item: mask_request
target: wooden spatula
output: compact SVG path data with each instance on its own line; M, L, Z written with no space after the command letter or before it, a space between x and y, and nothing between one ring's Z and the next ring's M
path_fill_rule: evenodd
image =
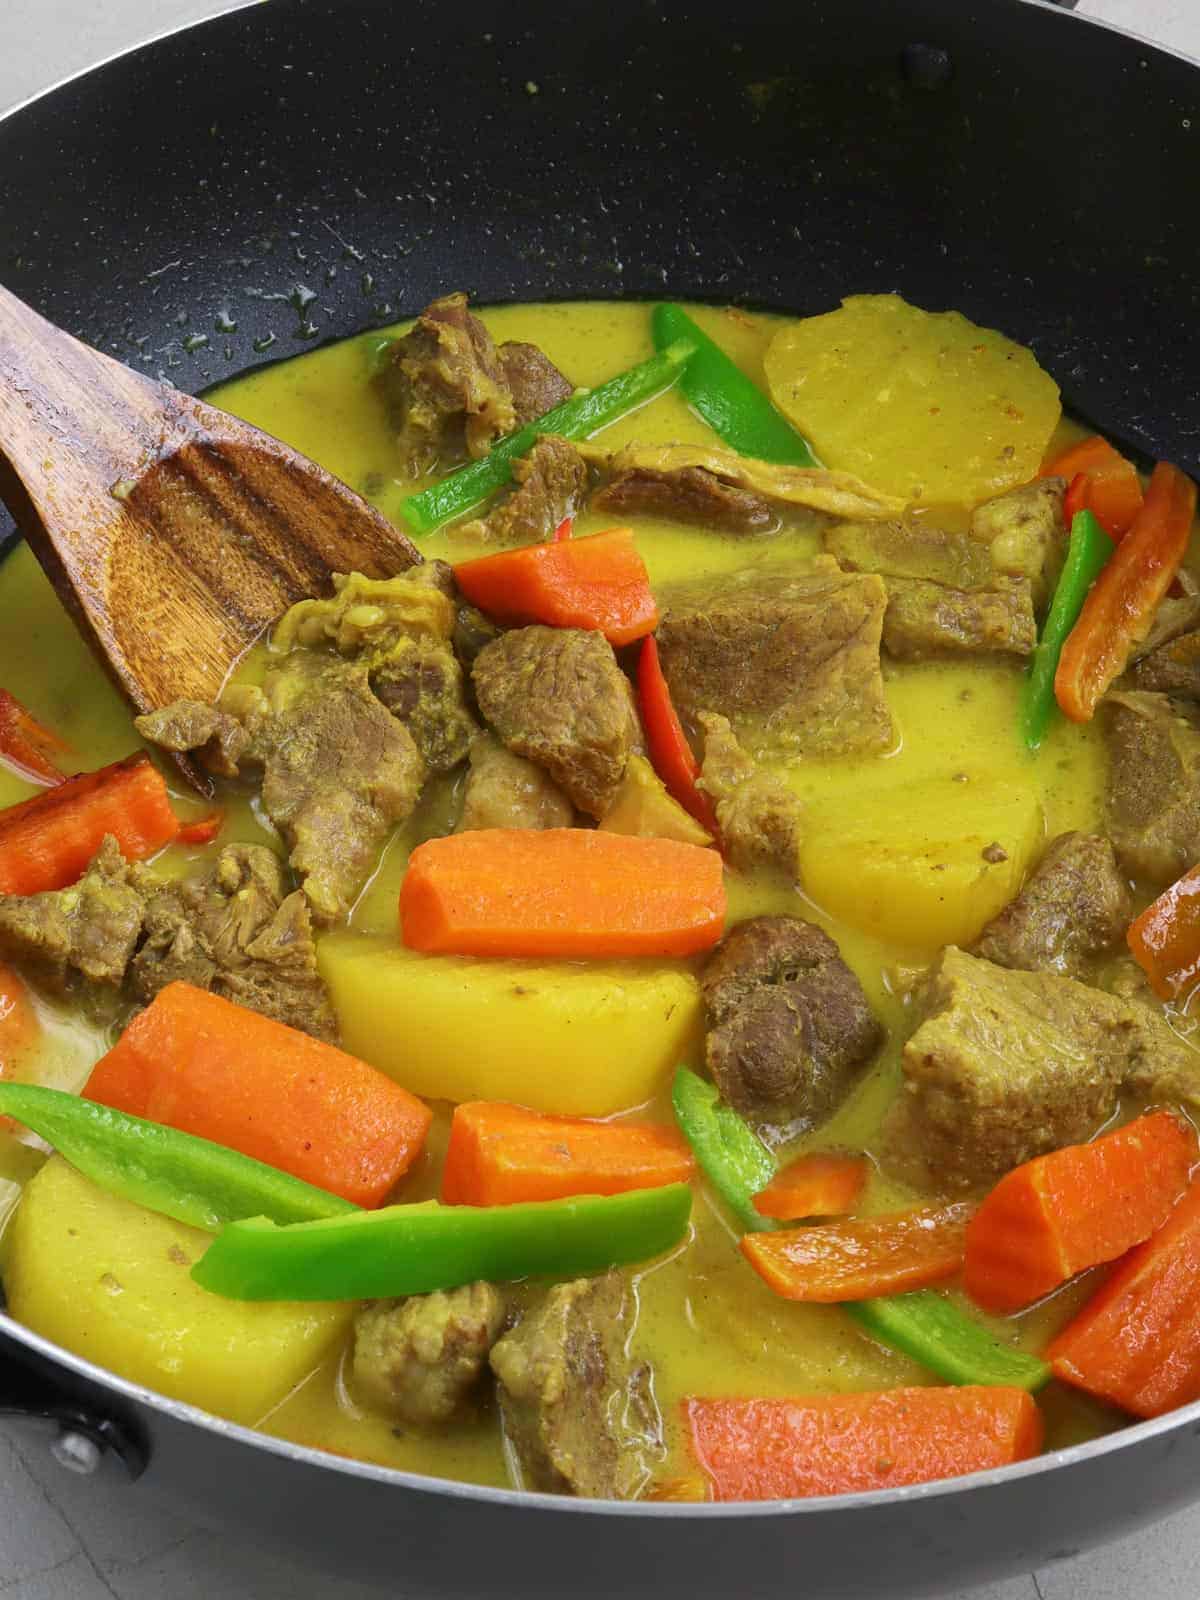
M57 590L120 688L140 713L184 697L212 701L241 653L296 599L329 592L333 570L386 577L421 560L416 548L365 501L319 466L272 437L182 392L137 373L67 335L0 286L0 494Z

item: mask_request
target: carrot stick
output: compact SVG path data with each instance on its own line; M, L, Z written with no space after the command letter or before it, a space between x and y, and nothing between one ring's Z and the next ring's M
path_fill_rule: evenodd
M61 784L65 777L58 760L69 751L69 746L53 732L42 725L6 690L0 688L0 762L30 781L50 786Z
M582 829L478 830L428 840L412 852L400 894L402 941L411 948L434 953L533 957L684 956L712 947L723 931L725 904L721 857L711 849L671 840Z
M808 1217L846 1215L854 1209L866 1181L870 1165L864 1157L818 1153L802 1156L779 1171L769 1185L753 1197L754 1208L760 1215L783 1221L797 1220Z
M1116 1267L1100 1289L1050 1345L1047 1354L1056 1377L1141 1417L1153 1417L1200 1397L1200 1182L1194 1182L1162 1227L1148 1240L1131 1251Z
M607 1195L691 1180L695 1165L687 1141L675 1130L658 1124L606 1122L544 1115L508 1103L476 1101L459 1104L454 1111L442 1179L442 1198L445 1203L481 1206L556 1199L581 1194Z
M462 594L496 621L514 624L534 623L598 630L615 646L625 645L651 632L658 623L658 609L650 588L647 570L628 528L619 528L583 538L556 539L463 562L453 569Z
M183 982L168 984L128 1026L115 1046L97 1063L84 1090L86 1098L223 1144L363 1206L378 1205L420 1152L432 1118L428 1107L375 1068L322 1041Z
M1043 1438L1042 1416L1030 1395L1019 1388L970 1386L905 1388L879 1392L802 1396L791 1399L687 1399L682 1405L691 1451L709 1479L716 1501L739 1501L850 1493L924 1482L1002 1466L1037 1454Z
M708 794L697 786L700 768L682 727L660 661L656 640L650 635L643 644L639 656L637 679L640 710L651 762L671 796L716 838L719 832L714 804Z
M1069 488L1064 510L1066 526L1070 527L1074 512L1083 509L1091 510L1110 537L1118 541L1132 525L1143 507L1143 492L1134 466L1099 435L1093 435L1072 447L1042 469L1040 476L1062 476L1069 480Z
M967 1227L963 1285L975 1301L990 1312L1010 1313L1028 1306L1079 1272L1117 1258L1159 1228L1184 1192L1197 1151L1195 1131L1168 1111L1144 1116L1088 1144L1067 1147L1027 1162L1007 1174L990 1192Z
M837 1223L750 1234L741 1239L740 1248L755 1269L776 1293L787 1299L830 1303L871 1298L922 1288L954 1276L962 1265L964 1233L973 1206L960 1202L946 1206Z
M1154 470L1142 510L1095 581L1078 618L1063 647L1055 677L1055 695L1064 714L1076 723L1090 720L1103 694L1126 666L1132 647L1146 634L1158 605L1169 589L1186 552L1196 508L1197 486L1174 466L1161 462Z
M37 1016L23 980L9 967L0 962L0 1079L10 1075L37 1044L41 1031ZM0 1130L11 1131L15 1125L12 1118L0 1116Z
M175 838L179 827L162 777L143 751L97 771L76 776L35 797L0 811L0 893L27 895L69 886L81 876L108 833L114 835L127 860L144 859Z
M1200 867L1194 867L1161 895L1130 925L1126 936L1129 949L1146 974L1156 994L1164 1000L1175 1000L1189 993L1200 976Z

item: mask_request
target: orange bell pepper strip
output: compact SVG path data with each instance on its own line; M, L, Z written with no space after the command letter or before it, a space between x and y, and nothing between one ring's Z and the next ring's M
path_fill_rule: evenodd
M1142 968L1156 994L1164 1000L1177 1000L1189 994L1200 978L1200 865L1192 869L1168 888L1136 918L1127 931L1127 945L1135 959Z
M71 778L35 797L0 811L0 893L26 895L63 888L77 881L108 834L114 835L127 860L144 860L175 838L180 828L163 779L144 751L106 767Z
M501 1102L465 1102L455 1108L442 1177L443 1203L482 1206L557 1199L582 1194L606 1195L691 1180L696 1166L687 1141L674 1129L659 1124L608 1122L546 1115Z
M748 1234L741 1239L739 1248L762 1278L780 1296L794 1300L828 1303L860 1300L923 1288L955 1276L962 1266L965 1230L974 1206L964 1201L945 1206L793 1229Z
M216 838L225 822L225 812L221 809L217 809L189 823L181 824L176 838L178 843L194 845L206 845Z
M671 796L717 839L719 832L714 805L708 794L697 786L701 769L687 739L672 700L669 687L661 666L656 640L650 635L640 650L637 675L639 706L651 763Z
M59 761L69 750L69 746L59 737L41 724L6 690L0 688L0 761L26 780L49 786L61 784L66 778Z
M1150 1236L1164 1222L1186 1189L1197 1154L1196 1134L1190 1125L1166 1111L1146 1115L1087 1144L1066 1147L1032 1160L1011 1171L990 1191L967 1227L963 1285L979 1306L1003 1315L1024 1309L1082 1271L1115 1259Z
M785 1222L805 1218L846 1215L854 1210L867 1178L870 1165L865 1157L822 1153L803 1155L781 1169L767 1187L753 1197L754 1208L762 1216Z
M645 565L629 528L618 528L583 538L553 539L461 563L454 568L457 583L464 596L497 622L519 625L536 623L600 631L615 646L625 645L653 631L660 617Z
M433 1116L428 1107L377 1069L328 1043L183 982L173 982L128 1025L115 1046L97 1063L83 1091L86 1098L234 1149L362 1206L377 1206L421 1152Z
M571 958L691 955L714 946L723 931L726 906L721 857L713 849L676 841L579 828L538 830L477 830L428 840L412 851L401 888L400 919L403 942L411 948L431 953Z
M1020 1388L964 1385L959 1387L917 1387L878 1392L802 1396L790 1399L688 1399L683 1402L683 1417L691 1450L717 1501L743 1501L853 1493L936 1480L1005 1465L1033 1456L1042 1448L1043 1424L1037 1403Z
M1052 1342L1046 1354L1057 1378L1140 1417L1153 1417L1200 1398L1200 1182L1193 1182L1162 1228L1120 1261L1099 1290Z
M1132 648L1149 630L1156 608L1169 589L1186 553L1196 509L1197 486L1170 463L1159 463L1152 475L1144 506L1093 585L1077 621L1063 647L1055 678L1055 698L1066 716L1077 723L1090 720L1102 696L1126 666Z
M1063 476L1069 483L1064 509L1066 525L1069 529L1074 513L1084 509L1091 510L1110 537L1118 541L1134 523L1143 506L1143 492L1135 467L1101 436L1093 435L1070 448L1043 468L1039 476Z

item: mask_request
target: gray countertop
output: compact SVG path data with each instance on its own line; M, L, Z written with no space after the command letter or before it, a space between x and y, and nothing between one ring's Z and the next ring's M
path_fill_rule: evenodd
M341 1600L364 1600L381 1592L358 1584L315 1578L281 1557L161 1508L148 1492L68 1475L50 1455L43 1440L0 1431L0 1595L5 1600L241 1600L309 1600L335 1595ZM225 0L0 0L0 109L141 40L230 8ZM1200 1592L1200 1504L1196 1509L1091 1554L1002 1584L960 1592L955 1600L1131 1600L1194 1600ZM1200 56L1200 4L1195 0L1083 0L1080 10ZM424 1600L397 1576L393 1600Z

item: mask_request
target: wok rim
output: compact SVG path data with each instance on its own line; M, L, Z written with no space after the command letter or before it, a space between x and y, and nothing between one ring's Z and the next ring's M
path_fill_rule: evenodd
M1132 1422L1088 1442L1038 1454L1021 1462L929 1482L842 1494L755 1501L721 1502L617 1501L550 1494L539 1491L477 1484L354 1459L278 1437L232 1421L129 1380L44 1337L14 1319L0 1304L0 1362L13 1359L5 1343L22 1346L55 1368L64 1368L97 1388L184 1425L199 1428L219 1440L259 1450L319 1471L463 1501L553 1512L560 1516L630 1517L639 1520L740 1520L843 1513L907 1505L990 1489L1054 1473L1144 1444L1200 1422L1200 1399L1155 1418ZM207 17L180 22L148 35L58 79L0 111L0 125L117 61L133 56L186 32L221 27L230 17L258 8L258 0L231 0L223 9ZM1118 35L1144 49L1175 59L1200 72L1200 57L1103 18L1071 10L1074 21ZM1062 15L1056 0L1009 0L1010 4ZM10 540L0 541L0 564L21 541L18 531Z

